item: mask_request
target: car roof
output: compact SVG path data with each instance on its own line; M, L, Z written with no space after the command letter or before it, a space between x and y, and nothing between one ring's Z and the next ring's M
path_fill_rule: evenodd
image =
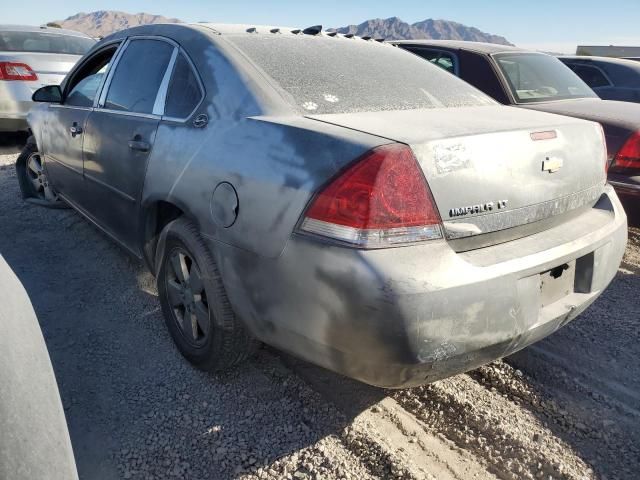
M55 27L39 26L15 25L9 24L0 24L0 32L4 31L9 32L44 32L54 34L66 35L87 38L91 38L91 37L81 32L65 29Z
M417 45L452 48L465 50L487 54L491 54L505 52L530 52L527 50L512 46L481 42L477 42L457 40L402 40L389 42L398 45Z
M559 55L558 58L563 59L570 60L587 61L595 61L613 64L622 66L631 67L635 69L640 69L640 63L636 60L624 59L612 57L593 56L579 55Z

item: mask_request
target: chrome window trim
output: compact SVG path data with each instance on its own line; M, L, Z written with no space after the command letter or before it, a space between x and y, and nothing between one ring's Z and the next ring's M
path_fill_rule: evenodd
M195 77L200 90L200 99L192 111L184 118L180 118L169 116L165 116L163 115L162 120L176 123L186 123L195 113L201 106L206 97L206 89L199 73L194 63L185 50L181 47L179 47L179 54L184 56L191 69L191 70ZM177 63L177 56L173 67L170 77L171 80ZM163 113L166 108L166 96L165 98L163 108ZM167 95L171 84L167 84Z
M69 105L59 104L55 104L51 103L53 104L49 104L49 108L64 109L68 109L84 111L93 111L93 107L88 107Z
M164 113L168 89L179 51L179 49L174 46L174 48L160 85L152 111L153 114L162 116Z
M156 113L156 106L164 80L171 65L171 60L175 54L176 50L180 48L176 42L166 37L150 35L128 36L123 43L120 51L116 53L116 57L110 66L108 74L103 84L98 103L94 105L97 110L107 112L141 117L154 118L158 118L162 115ZM104 108L104 107L114 74L123 55L129 45L135 40L153 40L165 42L173 46L174 50L166 68L165 73L157 94L152 113L144 113L124 111L109 109Z
M109 109L104 108L95 109L96 112L100 112L119 115L126 116L143 118L156 119L161 119L161 116L156 114L150 113L129 112L129 111Z
M119 62L130 41L128 37L121 45L116 53L112 62L111 63L104 81L100 90L100 95L96 97L98 97L98 101L94 103L94 108L102 108L105 102L106 96L109 89L112 78Z

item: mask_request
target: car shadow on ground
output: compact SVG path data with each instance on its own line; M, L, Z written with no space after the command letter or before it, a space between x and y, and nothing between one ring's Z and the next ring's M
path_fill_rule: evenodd
M6 133L2 132L0 135L0 155L16 154L20 152L25 144L26 143L27 135L26 133Z
M167 332L158 303L154 279L137 260L131 258L72 210L48 210L21 201L14 169L0 170L0 251L28 292L42 328L57 379L81 478L163 478L170 474L184 478L231 478L258 466L269 465L280 475L278 460L328 441L338 445L345 428L351 424L353 416L384 396L382 391L368 389L370 398L360 394L340 410L296 376L268 349L260 350L255 358L227 374L216 375L196 370L181 357ZM334 461L327 457L328 469Z
M475 379L508 395L519 399L522 406L530 410L546 428L568 445L603 478L634 478L640 466L640 431L637 427L640 422L640 354L637 321L640 316L640 303L629 300L640 292L640 274L620 273L599 299L577 319L549 337L507 358L507 363L525 372L526 388L514 383L497 382L479 371L470 373Z

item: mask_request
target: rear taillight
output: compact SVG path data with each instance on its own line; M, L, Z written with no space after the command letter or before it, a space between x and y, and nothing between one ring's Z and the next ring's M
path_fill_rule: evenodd
M607 145L606 136L604 130L604 129L600 123L599 125L599 129L601 136L602 141L604 148L604 170L605 176L607 175L609 167L608 149Z
M616 155L611 166L610 171L615 172L634 170L640 170L640 132L636 132L629 137L623 146Z
M34 81L38 79L36 73L32 70L30 66L24 63L6 62L0 62L0 80L15 81Z
M441 219L424 176L410 148L401 144L391 144L376 148L366 153L340 174L318 193L308 208L300 228L304 231L363 248L380 248L434 239L442 238Z

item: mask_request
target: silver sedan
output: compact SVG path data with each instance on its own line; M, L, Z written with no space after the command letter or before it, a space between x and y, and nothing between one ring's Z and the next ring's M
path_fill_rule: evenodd
M45 87L33 95L40 104L28 115L33 137L16 163L23 194L33 202L55 206L67 203L148 266L157 278L159 297L168 329L182 354L201 369L227 369L248 356L257 339L336 371L375 385L397 387L425 383L473 368L516 351L552 333L578 315L598 297L615 276L626 245L626 217L612 188L606 182L606 151L600 125L585 120L503 107L469 85L404 50L374 41L324 32L317 26L302 31L283 28L200 24L134 27L103 39L85 56L58 87Z
M31 98L34 91L45 85L60 84L73 65L95 44L94 40L82 33L58 28L18 26L14 25L0 25L0 132L27 130L26 116L33 104Z

